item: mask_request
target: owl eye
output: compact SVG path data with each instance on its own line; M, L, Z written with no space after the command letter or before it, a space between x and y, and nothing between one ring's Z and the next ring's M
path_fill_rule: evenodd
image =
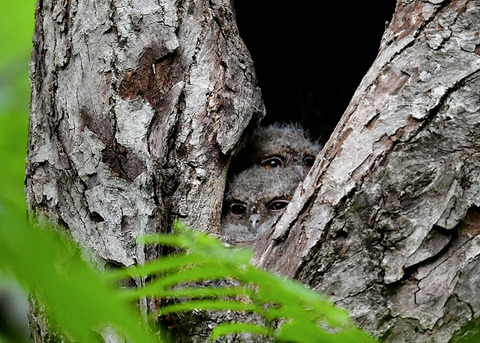
M313 156L306 156L303 160L303 164L307 167L312 167L314 163L315 159Z
M274 157L270 157L263 160L261 164L267 169L279 168L283 167L284 164L281 158L277 156L272 156Z
M246 205L242 203L234 203L230 205L230 210L233 215L241 215L245 213L246 211Z
M278 211L284 208L288 205L289 201L287 200L282 200L278 199L270 202L267 207L269 208L267 209L274 211Z

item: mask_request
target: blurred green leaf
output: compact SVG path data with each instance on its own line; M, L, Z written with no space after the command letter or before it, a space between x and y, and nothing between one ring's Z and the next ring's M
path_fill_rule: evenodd
M25 203L23 189L25 170L25 161L27 140L28 112L30 98L29 93L28 63L32 44L35 2L34 0L23 0L19 1L7 0L2 2L2 9L0 13L0 138L0 188L0 207L3 201L13 203L25 212Z
M212 339L216 339L223 336L231 334L241 333L241 332L245 333L249 333L262 335L266 336L271 334L271 331L267 328L256 324L248 323L229 323L225 324L221 324L216 327L213 331L211 337Z
M168 298L166 297L186 298L188 297L193 298L197 298L212 297L210 298L241 296L249 293L250 292L243 287L195 287L193 288L179 288L170 290L166 290L162 293L158 294L159 297Z
M181 302L170 305L163 307L159 312L159 314L164 315L171 313L177 312L199 310L224 310L241 311L245 311L254 312L258 310L256 305L250 303L246 303L238 301L218 300L195 300L191 301Z
M27 121L26 117L16 114L0 114L0 158L2 162L0 164L0 205L7 201L13 203L22 210L21 216L24 217L26 208L25 203L24 187L25 165L27 134Z
M34 23L35 0L2 0L2 11L0 11L0 69L4 68L6 64L12 63L15 59L22 58L21 56L29 55L32 44L32 39Z
M176 286L182 283L185 283L199 281L216 280L223 279L231 275L231 271L228 267L220 265L214 265L207 263L199 263L195 267L181 270L177 270L168 274L164 274L142 288L131 291L136 293L138 297L151 296L155 296L164 292L167 288Z
M0 215L0 251L2 252L0 262L0 271L15 276L16 280L27 290L31 290L47 308L55 326L78 341L85 342L95 341L98 336L96 330L102 332L108 325L112 325L118 329L121 334L125 335L135 342L157 342L140 321L137 310L122 297L119 291L107 285L100 273L90 266L82 259L80 251L72 244L66 236L60 235L48 228L30 227L25 221L14 215L17 211L7 205Z
M106 278L112 281L118 281L125 278L132 277L140 278L168 271L173 270L190 265L190 264L199 263L200 260L198 255L191 254L189 255L180 254L176 255L171 255L148 262L144 265L133 266L129 268L121 269L110 271L106 274Z

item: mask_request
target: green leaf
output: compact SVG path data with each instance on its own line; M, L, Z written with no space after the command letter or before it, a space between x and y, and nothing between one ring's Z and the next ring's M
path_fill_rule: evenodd
M143 265L139 265L126 268L108 271L105 274L106 279L115 282L123 279L135 277L140 278L179 269L186 268L191 268L192 264L200 263L201 259L198 255L194 254L187 255L181 254L177 254L156 259Z
M140 322L138 312L132 305L122 299L118 291L111 287L107 286L102 276L82 259L80 250L73 246L64 235L60 235L48 228L32 227L18 217L12 215L17 211L7 206L7 210L0 214L0 249L1 253L0 270L5 271L14 276L27 292L31 289L45 307L54 327L80 342L95 342L98 337L97 331L101 332L108 326L114 326L122 336L128 337L132 342L158 342Z
M153 291L144 291L144 289L127 289L122 291L123 297L124 299L133 300L139 299L143 297L149 297L153 296L161 298L202 298L207 297L216 298L221 297L244 296L249 292L242 287L215 288L211 287L178 287L180 288L166 289L156 289Z
M259 270L253 267L249 267L242 276L242 281L255 280L255 283L259 285L257 295L260 300L266 303L283 304L278 308L272 308L269 312L272 316L271 320L288 315L303 316L302 320L310 320L315 322L323 319L329 325L336 328L349 328L353 324L346 311L336 307L328 300L324 297L308 289L297 281L284 279L276 275Z
M176 312L180 312L198 310L224 310L241 311L245 311L254 312L259 310L254 304L250 303L246 303L238 301L222 300L198 300L196 301L188 301L165 306L159 311L159 315L164 315Z
M186 249L187 251L193 249L197 255L201 256L206 259L219 259L224 263L228 263L238 265L242 265L249 264L253 256L253 251L248 249L228 248L223 246L218 239L195 230L188 229L178 220L174 225L175 234L154 234L142 236L137 239L138 242L144 244L157 244Z
M29 0L17 1L11 0L2 0L2 11L0 11L0 37L2 37L2 43L0 46L0 69L13 60L23 55L28 55L32 46L32 39L34 23L35 0ZM28 70L28 63L24 68Z
M248 291L243 287L228 287L224 288L220 287L216 288L212 287L195 287L191 288L178 288L167 290L162 293L157 295L163 298L171 297L180 298L198 298L209 297L214 298L223 297L244 296Z
M229 323L225 324L219 324L213 331L211 335L211 340L217 339L217 338L231 334L244 333L249 333L263 335L267 336L272 334L271 330L263 326L251 323Z
M133 295L138 297L153 296L165 291L168 288L176 286L180 284L198 281L215 280L222 279L229 276L229 270L227 267L219 265L203 264L205 265L198 265L191 269L181 270L174 273L167 274L151 282L142 288L133 290L131 291Z

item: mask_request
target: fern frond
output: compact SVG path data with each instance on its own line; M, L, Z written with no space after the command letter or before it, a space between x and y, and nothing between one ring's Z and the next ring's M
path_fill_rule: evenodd
M174 299L178 302L163 307L158 314L165 315L178 312L202 310L251 312L257 314L266 321L267 327L250 323L231 323L219 325L212 333L212 338L240 332L267 335L280 341L299 342L311 342L313 336L317 342L374 342L369 336L355 328L353 322L345 310L335 307L330 300L309 289L297 281L287 279L256 268L250 262L253 255L252 250L240 248L228 248L222 245L218 239L188 228L181 221L174 224L176 233L171 235L152 235L141 238L142 243L168 245L183 249L186 253L163 258L140 267L131 269L124 274L118 272L112 279L130 276L142 277L151 276L151 281L141 289L131 290L126 293L130 299L145 297L157 297ZM227 280L228 287L213 287L209 281L214 281L214 285L224 284L217 280Z
M184 254L176 254L157 259L142 265L137 265L121 269L114 270L105 272L106 281L115 282L125 279L134 277L139 278L150 276L178 269L187 268L193 264L198 263L202 260L200 256L193 254L188 255Z
M164 315L172 313L179 312L199 310L223 310L225 311L230 310L235 311L254 312L258 312L259 310L255 304L250 303L246 303L238 301L228 300L198 300L196 301L188 301L165 306L159 311L158 315Z
M272 335L272 331L269 329L263 326L251 323L227 323L225 324L219 324L213 331L211 335L211 340L213 340L230 334L247 333L262 335L267 336Z

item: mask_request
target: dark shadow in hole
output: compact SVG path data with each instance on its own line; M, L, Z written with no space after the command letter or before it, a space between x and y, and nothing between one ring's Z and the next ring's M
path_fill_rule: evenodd
M386 21L390 21L393 16L396 0L387 0L378 2L304 1L291 2L283 0L272 2L249 0L240 0L235 2L239 30L252 56L267 110L267 115L262 124L278 121L297 121L310 131L312 138L326 141L346 108L355 90L377 55Z

